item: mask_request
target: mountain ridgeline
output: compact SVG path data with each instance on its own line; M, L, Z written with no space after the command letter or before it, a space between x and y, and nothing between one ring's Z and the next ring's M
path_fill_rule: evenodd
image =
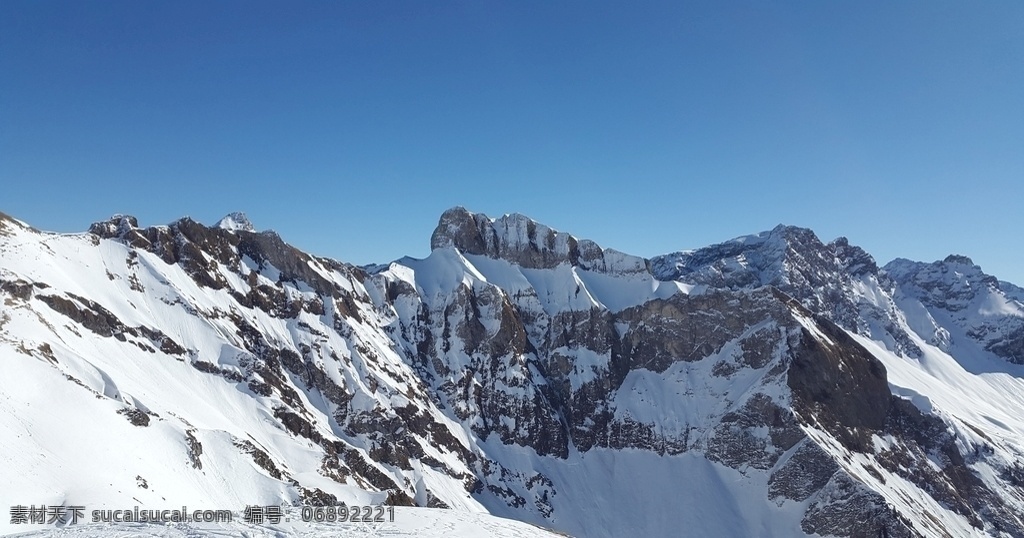
M428 257L363 268L302 252L235 212L212 227L187 219L143 229L133 217L119 215L80 234L50 234L0 214L0 355L9 372L0 383L0 438L11 463L0 477L31 502L113 505L400 504L487 512L580 536L677 536L681 530L706 536L1024 536L1024 290L986 274L963 255L928 264L899 259L880 267L868 253L842 238L822 243L811 230L786 226L704 248L647 259L614 251L515 214L494 218L453 207L440 217Z

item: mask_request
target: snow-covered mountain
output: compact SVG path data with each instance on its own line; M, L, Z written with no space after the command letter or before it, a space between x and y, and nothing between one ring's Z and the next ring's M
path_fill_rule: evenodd
M515 214L494 219L456 207L442 214L427 257L362 268L300 252L273 232L260 232L240 213L209 227L185 218L166 226L140 228L133 217L119 215L80 234L49 234L0 216L0 431L6 504L240 508L246 505L398 504L486 512L581 536L674 535L754 536L1024 536L1024 291L987 275L962 256L930 264L897 260L884 267L843 238L824 244L809 230L785 226L706 248L646 259L603 248ZM1 531L33 530L13 523Z

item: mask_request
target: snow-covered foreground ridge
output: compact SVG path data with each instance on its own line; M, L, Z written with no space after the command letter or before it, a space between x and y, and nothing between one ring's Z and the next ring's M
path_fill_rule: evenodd
M824 244L809 230L784 226L705 248L646 259L606 249L515 214L493 219L457 207L442 214L426 260L402 259L384 266L358 267L304 253L233 213L211 228L186 218L166 226L140 228L134 218L119 215L80 234L45 234L0 213L0 492L0 506L82 506L90 510L189 508L239 511L247 505L292 507L389 504L452 509L448 511L401 510L412 522L439 518L412 535L468 520L525 535L546 531L486 518L485 512L581 536L796 536L1024 536L1024 290L990 276L961 255L930 264L897 260L880 269L869 254L841 238ZM16 523L2 516L0 532L131 533L127 523L57 527ZM239 534L318 532L325 529L250 527L162 528L160 532Z

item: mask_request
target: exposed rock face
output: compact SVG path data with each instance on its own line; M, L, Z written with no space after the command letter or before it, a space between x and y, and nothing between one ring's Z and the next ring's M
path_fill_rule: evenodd
M811 504L802 522L802 529L809 534L829 536L847 536L856 538L892 537L907 538L918 536L912 524L888 507L884 498L876 492L866 490L848 475L841 473L836 473L823 489L825 493L820 501Z
M616 251L603 249L592 241L578 239L564 232L558 232L523 215L511 214L493 220L482 214L474 214L463 208L457 207L444 212L437 227L431 237L431 249L454 248L466 254L483 255L493 258L506 260L526 269L548 269L564 263L590 270L609 272L649 272L648 262L643 258L623 254Z
M835 474L839 472L840 468L831 455L809 440L802 438L798 448L784 465L780 466L773 472L769 481L769 498L775 498L782 497L799 502L804 501L825 487Z
M432 256L367 270L302 253L271 232L257 232L242 214L231 214L211 228L186 218L165 226L140 228L135 218L121 215L94 226L64 251L100 252L80 267L106 290L85 289L40 265L0 271L0 343L26 360L42 360L101 402L111 401L138 431L177 431L181 471L200 483L225 460L282 501L330 506L358 487L376 502L488 510L589 536L624 534L628 525L579 514L611 513L636 497L609 486L619 471L654 462L668 473L687 465L709 470L733 496L752 495L758 510L737 533L899 536L970 532L1024 536L1024 467L1013 459L1024 447L982 431L983 426L892 395L889 374L869 342L912 362L926 346L951 350L961 333L940 341L937 330L952 327L998 356L1017 362L1023 331L1003 314L959 322L948 313L973 312L996 297L1013 307L1020 292L953 258L931 266L899 262L880 270L869 255L843 238L824 244L809 230L787 227L690 252L645 259L614 252L514 214L495 219L457 207L445 212L431 238ZM149 368L191 380L192 398L248 413L198 419L150 394L162 394L154 385L141 398L123 391L119 372L78 347L147 362ZM666 534L683 521L661 491L642 503L666 520L650 534ZM33 231L11 224L17 247L56 260ZM906 320L909 300L933 314L930 337ZM25 341L4 327L34 324L54 336L45 342ZM581 476L595 473L608 479L580 482ZM147 474L147 492L163 486ZM580 483L608 490L580 493ZM701 509L723 509L710 499Z
M820 319L816 325L822 336L816 339L808 332L803 332L789 368L787 382L794 395L794 409L800 416L812 416L836 438L851 450L862 452L870 450L871 435L883 429L890 405L890 395L884 365L830 321Z

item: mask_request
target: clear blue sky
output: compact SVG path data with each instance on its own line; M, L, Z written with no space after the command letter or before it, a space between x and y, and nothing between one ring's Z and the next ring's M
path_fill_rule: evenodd
M813 228L826 241L843 234L884 262L896 256L931 261L952 252L967 254L989 272L1024 285L1024 3L1014 1L756 2L247 2L32 1L0 1L0 209L46 230L77 231L116 212L135 214L143 225L167 223L186 214L210 224L229 211L244 210L259 228L272 228L301 248L354 263L383 262L405 255L425 256L439 213L454 204L495 215L514 211L619 250L646 256L703 245L786 223Z

